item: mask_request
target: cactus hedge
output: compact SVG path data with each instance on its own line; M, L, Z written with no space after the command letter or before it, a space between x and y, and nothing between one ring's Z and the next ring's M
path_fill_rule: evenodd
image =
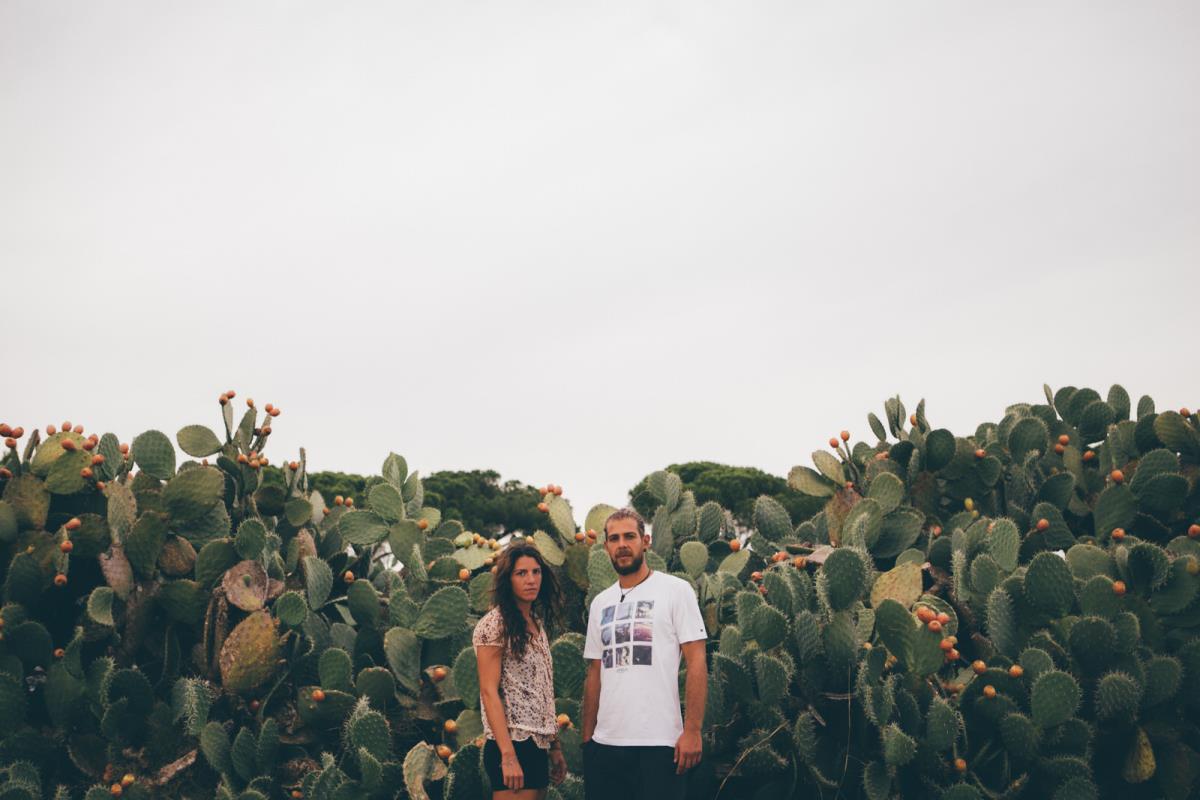
M704 759L689 778L690 797L1189 798L1200 789L1200 420L1188 411L1161 411L1114 385L1104 397L1090 388L1046 389L1044 403L1016 404L964 437L930 424L922 401L911 416L897 397L869 417L869 442L842 433L789 475L789 485L823 504L810 519L793 519L779 501L760 496L747 527L715 502L699 504L673 472L655 472L642 483L652 497L650 565L693 584L710 634ZM278 409L252 404L235 420L234 392L220 398L221 435L204 425L141 433L128 444L67 423L29 432L0 425L0 578L0 800L48 798L479 798L489 789L481 764L482 731L471 629L490 602L492 558L501 546L426 505L421 477L393 452L354 500L321 496L308 477L306 457L274 466L265 453ZM543 529L528 532L567 588L566 628L552 639L556 701L570 776L550 797L582 798L579 727L585 604L617 577L596 537L611 506L591 508L580 524L559 486L542 492Z

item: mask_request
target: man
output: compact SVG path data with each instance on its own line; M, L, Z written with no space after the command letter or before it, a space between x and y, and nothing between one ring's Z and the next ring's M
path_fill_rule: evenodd
M587 800L673 800L684 797L687 771L701 760L702 750L701 730L707 693L706 630L693 588L684 580L649 568L643 557L649 542L643 518L633 509L622 509L609 516L604 527L604 546L618 574L618 582L597 595L591 604L584 656L589 661L583 700L582 728L585 788ZM680 653L686 661L686 720L681 718L679 696Z

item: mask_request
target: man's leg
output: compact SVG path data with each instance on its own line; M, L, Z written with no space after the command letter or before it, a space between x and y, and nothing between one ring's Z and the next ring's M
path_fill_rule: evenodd
M641 800L683 800L686 792L686 774L680 775L676 774L676 765L674 761L674 747L638 747L638 762L636 770L639 777L639 788L634 796Z
M639 781L637 752L639 748L610 746L601 744L593 740L583 746L585 796L586 800L614 800L614 798L632 798L636 792Z

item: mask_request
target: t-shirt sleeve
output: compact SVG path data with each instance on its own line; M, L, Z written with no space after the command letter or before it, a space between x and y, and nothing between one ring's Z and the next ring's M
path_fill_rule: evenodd
M680 585L677 589L677 595L672 605L673 624L678 635L678 640L681 644L694 641L707 639L707 632L695 593L686 582L680 581Z
M479 620L475 627L472 638L473 646L503 646L503 640L499 615L489 613Z
M597 607L594 601L589 611L587 632L584 650L584 658L597 660L601 658L603 650L601 639L599 615L596 610Z

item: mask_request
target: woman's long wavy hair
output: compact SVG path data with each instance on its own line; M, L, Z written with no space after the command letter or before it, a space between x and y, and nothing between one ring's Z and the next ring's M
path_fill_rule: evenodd
M532 612L542 625L557 627L561 623L562 593L557 578L535 545L528 539L518 538L512 540L500 553L495 562L492 605L499 608L504 625L506 649L519 658L523 657L530 637L525 618L518 606L512 585L512 574L518 558L527 557L534 559L540 567L542 576L539 592L532 605Z

